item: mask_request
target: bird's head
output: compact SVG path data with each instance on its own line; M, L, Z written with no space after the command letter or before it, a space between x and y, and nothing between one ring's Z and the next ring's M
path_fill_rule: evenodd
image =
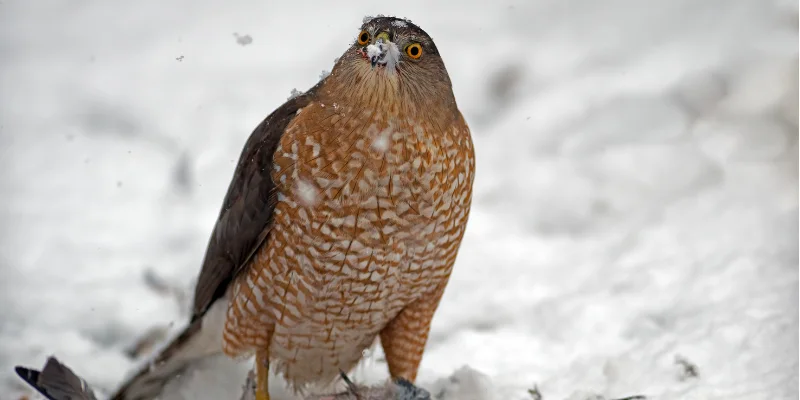
M353 43L337 61L329 78L335 80L340 88L377 101L409 101L415 104L424 104L432 101L454 103L451 81L437 48L430 36L421 28L407 20L393 17L376 17L365 20L358 30Z

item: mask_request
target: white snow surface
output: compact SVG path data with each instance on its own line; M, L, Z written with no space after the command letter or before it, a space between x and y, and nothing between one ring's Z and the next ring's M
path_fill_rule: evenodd
M786 0L601 0L462 1L454 19L451 3L416 0L388 3L340 2L320 13L319 4L304 0L289 2L188 0L120 2L96 0L0 1L0 336L0 400L30 392L13 373L13 365L41 366L53 354L99 389L110 390L138 363L123 352L151 327L170 326L171 333L185 323L187 304L149 288L143 277L148 270L190 294L210 232L244 142L255 126L284 100L292 87L309 88L354 39L363 14L387 13L411 18L433 36L450 73L457 101L473 132L477 161L473 210L454 272L433 326L418 382L444 398L528 399L535 383L545 400L644 395L651 399L789 399L798 397L798 76L797 3ZM217 399L244 384L243 374L213 364L184 376L186 398ZM379 381L388 374L377 347L354 375L356 379ZM698 376L681 378L678 355L695 364ZM232 32L247 32L254 40L245 48L229 38Z

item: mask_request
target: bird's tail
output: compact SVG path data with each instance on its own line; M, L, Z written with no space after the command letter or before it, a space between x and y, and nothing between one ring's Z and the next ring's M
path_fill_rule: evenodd
M195 320L157 352L154 358L143 366L133 375L127 379L123 383L111 396L109 400L153 400L160 396L166 385L189 367L206 358L220 354L222 350L222 330L227 302L224 298L217 300L203 317Z
M49 400L96 400L94 393L87 383L79 377L70 369L53 357L49 357L45 365L41 371L18 366L15 369L19 376Z
M151 400L157 398L167 384L195 361L216 353L207 347L203 348L202 324L199 320L186 328L149 362L130 378L112 395L111 400ZM19 366L14 368L19 376L49 400L97 400L90 386L70 369L53 357L49 357L42 371Z

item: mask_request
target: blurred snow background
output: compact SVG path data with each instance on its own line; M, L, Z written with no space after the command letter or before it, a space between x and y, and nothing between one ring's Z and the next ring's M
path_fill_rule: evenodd
M352 41L363 15L380 13L409 17L434 37L448 66L458 102L473 131L478 161L473 213L452 280L435 321L419 382L430 388L477 385L491 393L479 398L528 399L535 384L545 400L645 394L654 399L797 399L798 375L798 15L797 2L765 0L548 0L433 2L417 0L390 3L232 0L145 0L133 2L90 0L0 0L0 400L15 399L27 391L13 374L13 365L42 366L47 355L54 354L100 389L112 389L135 363L125 351L149 329L185 323L185 301L156 291L145 276L188 291L198 271L208 236L244 141L256 125L296 89L310 88ZM377 350L359 370L360 379L380 379L386 373ZM485 375L477 382L463 364Z

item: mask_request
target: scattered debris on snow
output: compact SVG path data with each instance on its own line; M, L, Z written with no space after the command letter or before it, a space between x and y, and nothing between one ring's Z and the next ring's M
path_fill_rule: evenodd
M154 326L150 328L138 339L130 346L125 349L125 354L132 359L137 359L152 353L156 346L165 340L169 333L169 326Z
M188 311L191 307L192 294L190 292L187 288L183 288L178 285L168 281L163 277L157 274L153 268L147 268L143 273L142 279L146 287L158 294L173 299L177 305L179 309L184 311L181 315L188 317Z
M699 372L697 366L684 357L680 355L675 355L675 365L679 367L678 376L679 381L683 381L699 377Z
M252 369L248 372L246 380L242 388L242 394L239 400L255 400L255 392L257 384L254 371Z
M646 400L647 396L637 395L620 398L608 398L602 395L590 392L578 391L569 396L566 400Z
M233 34L236 39L237 44L241 45L242 46L246 46L252 43L253 41L252 37L248 34L242 35L237 34L239 33L235 33Z
M528 394L531 396L531 400L543 400L543 396L539 390L538 385L534 385L534 387L528 390Z

